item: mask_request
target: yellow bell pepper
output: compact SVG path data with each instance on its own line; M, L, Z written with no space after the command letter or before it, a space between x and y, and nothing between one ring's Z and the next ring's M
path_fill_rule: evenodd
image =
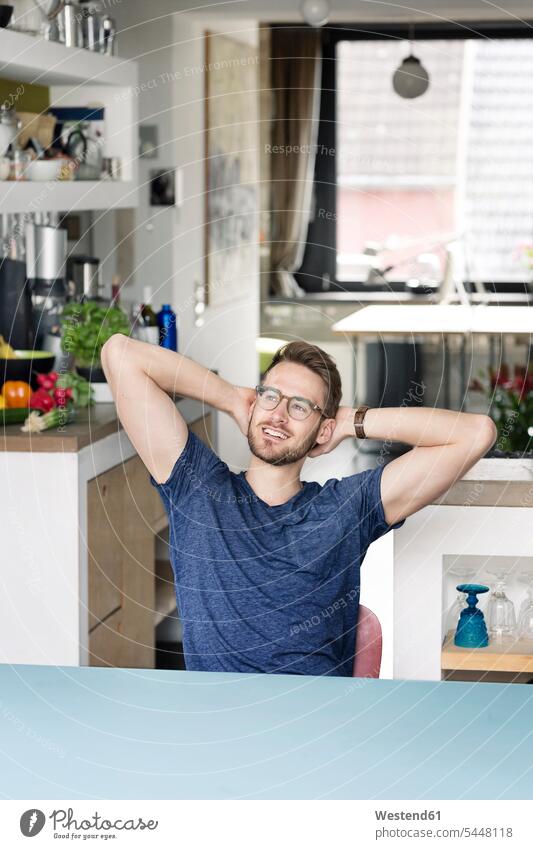
M5 409L6 407L5 400L3 396L4 395L0 395L0 409Z

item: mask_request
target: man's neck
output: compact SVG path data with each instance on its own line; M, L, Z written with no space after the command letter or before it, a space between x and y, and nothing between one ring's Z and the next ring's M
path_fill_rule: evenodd
M271 506L277 506L287 502L302 489L303 485L300 479L300 473L304 460L282 466L276 466L265 462L253 455L245 475L248 483L259 498Z

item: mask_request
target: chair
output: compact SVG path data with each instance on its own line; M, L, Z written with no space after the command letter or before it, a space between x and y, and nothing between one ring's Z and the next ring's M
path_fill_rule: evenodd
M382 629L378 618L369 608L359 604L359 613L356 634L356 653L354 659L352 677L379 678L382 654Z

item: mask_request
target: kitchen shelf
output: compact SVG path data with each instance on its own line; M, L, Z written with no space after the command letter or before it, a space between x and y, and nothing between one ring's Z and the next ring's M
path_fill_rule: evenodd
M533 673L533 641L520 638L506 643L493 641L486 648L470 649L463 648L453 645L454 631L448 631L441 652L441 670L451 670L500 672Z
M47 41L41 36L34 36L7 29L0 29L0 78L7 78L46 86L83 84L106 85L129 87L135 84L137 77L137 67L136 63L117 57L110 57L81 48L72 48L56 42Z
M104 55L80 48L71 48L56 42L50 42L38 35L34 36L8 29L0 29L0 78L40 84L49 88L50 102L58 107L98 105L105 109L105 133L102 156L120 158L122 165L122 181L105 180L101 181L0 182L0 213L66 212L131 208L139 205L138 176L138 118L137 101L134 95L138 77L138 67L135 61Z
M136 206L138 199L138 185L131 181L119 181L103 180L101 181L52 181L48 182L8 181L0 182L0 213L13 213L50 211L61 212L89 210L118 209Z

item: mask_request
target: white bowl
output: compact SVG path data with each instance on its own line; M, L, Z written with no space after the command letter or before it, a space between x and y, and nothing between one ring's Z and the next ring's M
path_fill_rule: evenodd
M48 181L57 180L66 161L64 158L56 158L58 159L40 160L34 160L28 163L24 171L24 175L27 180L34 181Z

